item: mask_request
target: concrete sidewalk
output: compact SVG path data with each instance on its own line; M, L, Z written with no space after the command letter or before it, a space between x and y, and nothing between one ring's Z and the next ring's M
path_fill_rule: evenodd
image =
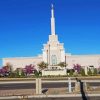
M22 96L24 95L16 96L12 96L0 97L0 100L6 100L4 99L8 100L7 99L9 100L14 99L18 99L25 98L23 99L28 98L41 98L39 99L44 98L55 98L68 97L72 97L70 98L74 97L72 98L77 97L81 97L81 94L66 94L64 95L31 95L27 96L29 95L26 95ZM100 97L100 94L86 94L86 96L91 97Z

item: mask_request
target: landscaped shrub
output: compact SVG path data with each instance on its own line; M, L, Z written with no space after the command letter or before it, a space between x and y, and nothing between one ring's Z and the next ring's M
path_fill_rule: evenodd
M94 70L93 75L97 75L98 73L97 74L97 69L95 67Z
M36 69L34 72L34 75L37 77L39 77L39 73Z
M19 77L25 77L26 76L23 70L21 73L21 76Z
M91 76L92 74L92 72L90 68L89 67L88 74L89 75Z
M82 76L85 76L85 71L82 67L80 73Z
M72 76L73 76L73 72L74 73L73 69L70 69L70 71L69 75Z
M9 76L7 77L11 78L15 78L16 74L17 73L11 72Z

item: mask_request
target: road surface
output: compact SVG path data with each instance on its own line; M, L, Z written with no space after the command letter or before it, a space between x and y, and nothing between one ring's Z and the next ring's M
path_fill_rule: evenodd
M0 84L0 90L7 90L20 89L33 89L31 88L35 89L35 83L13 83L15 84L12 83L10 84ZM63 82L61 83L55 82L57 83L42 83L42 88L59 88L66 87L64 88L68 87L68 83ZM95 83L91 82L93 83L89 83L90 86L100 86L100 83ZM72 87L74 87L75 83L72 83Z

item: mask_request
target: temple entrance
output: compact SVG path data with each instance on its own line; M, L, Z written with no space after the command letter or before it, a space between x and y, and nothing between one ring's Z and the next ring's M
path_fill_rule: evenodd
M57 59L56 55L52 55L51 57L52 65L57 65Z

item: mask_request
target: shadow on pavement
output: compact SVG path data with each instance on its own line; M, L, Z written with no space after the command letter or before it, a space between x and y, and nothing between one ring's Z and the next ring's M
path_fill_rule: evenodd
M85 95L87 95L84 90L84 84L80 79L79 81L76 77L77 82L81 83L80 84L80 91L82 96L82 100L90 100L88 96Z

